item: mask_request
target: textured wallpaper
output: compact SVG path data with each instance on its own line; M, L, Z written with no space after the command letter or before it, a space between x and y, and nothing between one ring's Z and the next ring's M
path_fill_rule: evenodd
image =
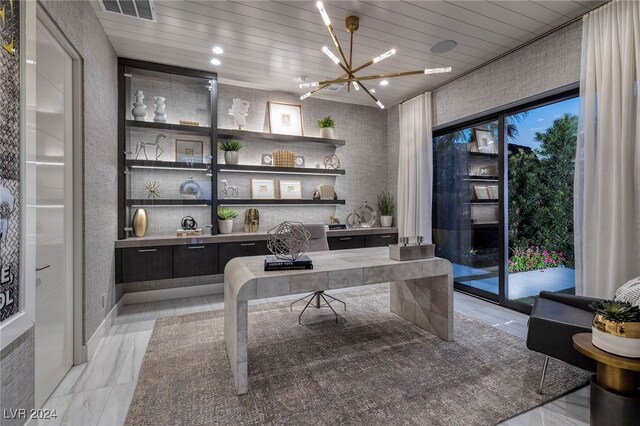
M581 32L582 22L578 21L552 34L438 89L434 93L434 125L440 125L463 118L579 81L580 75Z

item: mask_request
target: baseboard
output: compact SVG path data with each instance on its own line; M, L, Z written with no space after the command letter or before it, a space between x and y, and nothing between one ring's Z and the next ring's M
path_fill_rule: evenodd
M174 299L209 295L222 294L224 287L224 283L218 283L214 284L191 286L174 288L126 293L122 296L121 300L125 305L157 301Z
M109 331L114 320L118 315L125 303L124 302L122 297L114 306L88 341L87 344L82 347L82 357L84 358L84 362L91 360L102 342L105 336Z

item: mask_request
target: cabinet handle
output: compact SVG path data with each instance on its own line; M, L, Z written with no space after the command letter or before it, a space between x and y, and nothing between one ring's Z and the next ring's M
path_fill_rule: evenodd
M46 265L38 267L35 268L36 272L39 272L46 269L50 268L52 266L49 264Z
M349 237L344 237L340 238L340 241L349 241L353 238Z
M151 252L155 252L158 250L154 248L152 249L139 249L138 252L141 253Z
M203 249L206 247L203 245L199 246L189 246L188 248L189 250L196 249Z
M380 238L391 238L391 236L389 235L381 235Z
M257 244L255 243L241 243L240 246L254 246Z

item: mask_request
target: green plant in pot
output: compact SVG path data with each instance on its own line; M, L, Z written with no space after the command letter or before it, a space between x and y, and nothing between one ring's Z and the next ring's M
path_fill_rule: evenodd
M386 191L378 194L378 210L380 214L380 223L382 227L391 227L393 223L393 216L396 207L394 195Z
M334 138L335 121L330 117L332 116L328 116L318 120L317 124L320 129L320 137L330 139Z
M592 326L592 341L593 345L605 351L618 355L627 357L640 358L640 306L635 306L628 302L613 300L597 301L589 306L594 309L595 314Z
M219 149L224 152L225 163L228 164L237 165L239 162L239 151L245 147L240 141L234 140L227 140L218 144Z
M232 232L233 228L233 219L238 216L238 211L231 209L222 207L218 209L217 215L218 217L218 230L220 234L228 234Z

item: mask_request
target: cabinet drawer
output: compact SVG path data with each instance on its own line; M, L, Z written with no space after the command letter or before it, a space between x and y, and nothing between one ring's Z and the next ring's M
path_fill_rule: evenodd
M366 247L374 247L387 246L391 244L397 244L398 240L398 234L378 234L374 235L366 235Z
M328 242L330 250L352 249L365 247L365 236L345 236L343 237L332 237L328 238Z
M234 258L239 257L265 255L270 253L267 247L267 241L243 241L245 242L225 243L219 244L218 267L219 273L224 273L224 268L229 261Z
M121 269L123 283L171 278L173 275L173 249L170 245L160 247L127 248L122 250Z
M192 245L182 245L173 247L173 274L174 278L218 274L218 244L194 244Z

